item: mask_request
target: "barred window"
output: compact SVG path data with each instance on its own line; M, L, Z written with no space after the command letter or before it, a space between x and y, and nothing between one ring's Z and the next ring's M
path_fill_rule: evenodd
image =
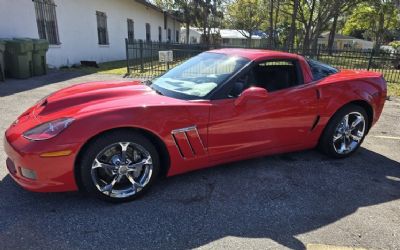
M168 42L171 42L171 29L168 29Z
M162 42L162 30L161 26L159 26L158 30L159 34L158 32L158 38L159 42Z
M151 28L149 23L146 23L146 40L147 42L151 41Z
M97 21L98 40L98 43L101 45L108 45L109 43L108 37L107 22L107 17L105 13L104 12L96 11Z
M48 40L49 44L55 45L60 44L59 38L57 21L56 12L56 6L53 0L34 0L35 11L38 30L39 38Z
M127 19L128 36L128 40L131 44L134 40L134 21L131 19Z
M176 42L179 43L179 34L180 36L179 32L180 34L179 30L176 30Z

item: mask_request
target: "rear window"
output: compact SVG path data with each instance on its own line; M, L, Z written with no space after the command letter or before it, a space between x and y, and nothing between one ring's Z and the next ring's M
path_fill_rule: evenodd
M313 77L313 79L314 81L319 80L328 76L336 73L340 71L339 70L333 67L315 60L309 59L307 59L307 61L310 67Z

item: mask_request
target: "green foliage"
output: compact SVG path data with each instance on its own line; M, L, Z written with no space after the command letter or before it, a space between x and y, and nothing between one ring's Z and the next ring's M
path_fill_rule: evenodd
M400 41L393 41L389 43L389 45L398 50L400 50Z
M228 5L227 19L230 27L239 30L244 30L250 33L253 31L260 29L261 25L266 21L267 15L267 8L265 2L262 0L238 0Z
M399 11L391 1L386 1L382 0L382 1L365 2L357 6L346 22L343 29L343 33L347 35L353 35L358 32L363 31L363 38L371 40L375 40L379 37L383 38L386 35L388 35L389 31L397 28L400 24L398 16L400 13ZM384 20L383 25L383 30L380 30L379 21L380 15L383 15Z

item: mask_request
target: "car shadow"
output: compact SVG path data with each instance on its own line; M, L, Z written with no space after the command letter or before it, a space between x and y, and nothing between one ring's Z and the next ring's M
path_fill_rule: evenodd
M35 248L43 248L50 245L60 248L131 248L136 245L142 248L185 249L199 247L226 237L267 238L291 249L305 249L304 244L295 236L326 226L354 213L359 208L389 202L400 198L400 163L363 147L350 158L340 160L332 160L314 151L299 152L244 161L190 173L162 180L145 196L137 201L116 205L99 201L78 193L43 194L26 192L15 185L9 176L0 181L0 240L5 248L12 247L22 248L29 247L35 241Z
M0 80L0 97L12 95L21 92L27 91L41 87L47 85L55 83L72 79L78 77L83 76L88 74L82 71L78 71L66 70L67 71L59 70L51 70L45 75L41 76L37 76L27 79L18 79L6 78L6 81L2 82Z

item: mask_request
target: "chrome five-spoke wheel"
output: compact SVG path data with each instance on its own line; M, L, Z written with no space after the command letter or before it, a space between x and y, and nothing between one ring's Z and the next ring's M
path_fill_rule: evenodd
M127 197L139 192L147 185L151 178L153 169L152 160L150 153L140 145L130 142L119 142L106 147L97 155L92 164L91 173L92 180L98 190L109 197L122 198Z
M335 132L333 136L333 146L335 150L338 154L346 154L352 152L360 144L363 137L365 133L366 125L364 116L359 112L352 112L345 115L341 121L336 128Z
M157 180L160 168L160 163L158 151L151 141L145 136L134 131L122 129L116 131L112 131L99 136L93 140L87 145L82 153L80 165L81 183L83 189L95 196L104 200L115 202L120 202L129 201L135 199L144 193Z
M349 156L357 150L363 141L368 131L370 125L369 121L370 117L368 116L365 108L354 104L348 104L337 111L329 121L322 134L319 143L319 148L325 153L335 158L343 158Z

